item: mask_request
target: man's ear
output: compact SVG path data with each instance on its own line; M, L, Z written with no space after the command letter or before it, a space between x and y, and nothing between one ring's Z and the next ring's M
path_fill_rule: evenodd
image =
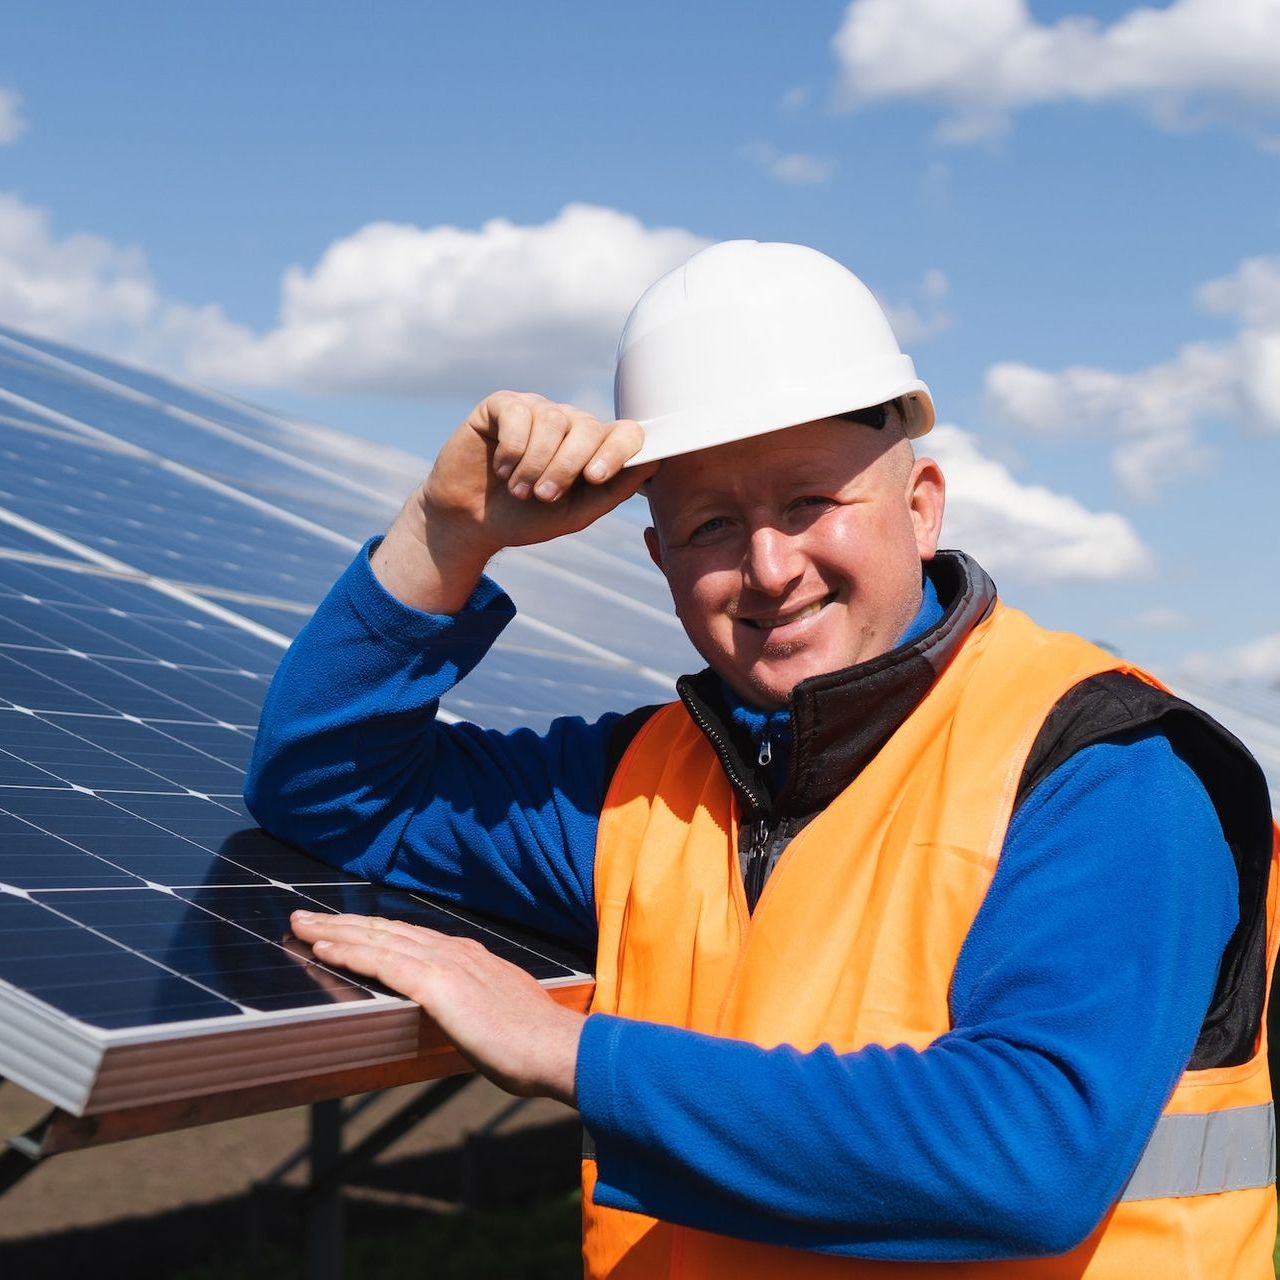
M664 572L660 542L656 530L652 527L647 527L644 531L644 538L646 547L653 562L659 570Z
M907 487L906 495L915 534L919 556L922 561L932 559L936 552L940 536L945 500L945 479L939 466L932 458L917 459L913 466Z

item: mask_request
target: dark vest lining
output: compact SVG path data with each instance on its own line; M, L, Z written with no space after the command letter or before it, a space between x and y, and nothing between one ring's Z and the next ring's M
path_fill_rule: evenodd
M1026 762L1014 808L1059 765L1086 746L1123 738L1141 729L1154 729L1166 736L1177 754L1196 772L1216 809L1235 862L1239 884L1239 922L1224 952L1214 994L1188 1065L1193 1070L1240 1064L1251 1057L1265 1001L1265 937L1266 899L1272 841L1269 794L1263 773L1246 748L1231 734L1201 710L1124 672L1108 672L1079 683L1059 701L1041 728Z
M659 710L663 704L652 704L637 708L623 715L609 732L605 749L604 792L608 791L620 763L631 743L650 718Z

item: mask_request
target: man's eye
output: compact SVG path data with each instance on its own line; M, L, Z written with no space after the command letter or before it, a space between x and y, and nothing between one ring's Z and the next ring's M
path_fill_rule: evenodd
M806 514L813 514L819 510L829 508L832 504L832 499L822 495L806 495L797 499L793 504L793 509L801 510Z
M689 541L693 543L703 542L714 538L728 528L730 523L726 517L713 517L698 525L690 534Z

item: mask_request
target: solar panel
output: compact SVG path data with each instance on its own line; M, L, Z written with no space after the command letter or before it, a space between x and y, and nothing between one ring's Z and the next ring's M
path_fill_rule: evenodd
M256 828L239 798L262 698L283 648L367 535L386 525L426 464L81 352L0 329L0 1072L78 1115L156 1104L423 1056L425 1042L416 1007L369 981L323 967L287 933L295 907L378 913L478 937L568 1002L584 1005L590 987L584 961L543 938L405 893L367 884L284 846ZM566 712L590 716L671 696L672 675L696 659L663 607L663 586L645 560L634 518L621 512L572 545L511 553L500 568L522 610L489 659L447 698L443 713L502 728L545 725Z

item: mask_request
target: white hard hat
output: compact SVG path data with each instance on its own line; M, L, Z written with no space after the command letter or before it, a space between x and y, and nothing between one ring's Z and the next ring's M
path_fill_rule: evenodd
M901 398L909 437L922 436L934 425L934 408L926 385L916 377L913 361L901 351L884 312L868 288L841 264L816 250L799 245L738 240L713 244L652 284L634 306L620 337L615 378L615 416L638 420L645 430L645 444L629 465L702 449Z

